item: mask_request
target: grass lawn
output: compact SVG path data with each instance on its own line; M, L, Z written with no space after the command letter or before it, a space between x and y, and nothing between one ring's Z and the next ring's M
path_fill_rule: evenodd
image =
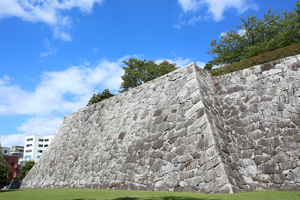
M21 200L25 199L32 200L41 200L45 199L50 200L102 200L106 199L113 200L152 200L156 199L163 200L230 200L269 200L279 200L286 199L290 200L294 199L300 200L300 192L285 192L263 191L249 192L245 193L233 194L204 194L186 193L164 192L129 191L115 190L79 189L24 189L20 190L8 190L0 191L0 200Z

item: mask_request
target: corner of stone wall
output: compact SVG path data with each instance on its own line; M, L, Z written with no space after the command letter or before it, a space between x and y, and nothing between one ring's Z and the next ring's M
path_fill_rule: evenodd
M219 193L233 193L242 192L244 189L243 185L245 184L243 177L238 173L237 166L237 158L238 152L236 147L233 143L233 140L231 134L230 129L224 129L225 124L223 114L220 110L219 105L217 101L215 101L215 95L213 83L211 76L194 64L194 70L199 90L200 98L203 105L203 117L204 115L207 122L207 129L206 136L210 139L209 143L212 144L212 147L206 150L207 154L214 154L220 162L215 165L208 173L213 174L211 173L221 174L224 176L219 179L217 179L211 182L204 186L204 192ZM234 153L234 156L230 155ZM208 189L210 187L211 191Z

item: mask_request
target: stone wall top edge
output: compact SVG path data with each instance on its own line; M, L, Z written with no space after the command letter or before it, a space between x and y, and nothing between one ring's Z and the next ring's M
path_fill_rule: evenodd
M213 80L216 80L232 76L233 75L240 75L244 72L250 70L254 71L255 74L261 73L261 68L265 63L264 64L256 65L242 70L229 73L216 77L212 77ZM300 54L297 55L293 56L291 56L287 57L273 61L269 62L272 63L273 63L274 67L266 70L264 71L269 71L269 70L278 68L277 65L281 64L281 63L295 58L298 61L296 62L300 62ZM293 67L290 65L286 67L289 68ZM275 63L277 64L274 64Z

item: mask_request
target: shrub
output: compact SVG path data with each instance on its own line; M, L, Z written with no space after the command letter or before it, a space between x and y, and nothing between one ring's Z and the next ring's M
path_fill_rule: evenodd
M87 105L88 106L101 101L111 97L115 95L110 93L109 89L105 89L100 95L100 93L96 94L93 95L90 99Z
M284 58L289 56L293 56L299 54L300 54L300 42L296 44L292 45L282 48L263 54L234 63L221 67L210 70L209 73L213 76L218 76L237 71L257 65L262 64Z

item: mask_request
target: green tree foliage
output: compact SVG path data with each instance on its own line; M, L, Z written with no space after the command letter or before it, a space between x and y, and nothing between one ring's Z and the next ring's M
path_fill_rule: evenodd
M5 162L4 155L2 152L2 148L0 144L0 187L6 185L7 174L9 170L9 165Z
M161 76L170 72L177 69L176 64L169 63L168 61L164 61L159 64L157 64L152 60L146 62L146 59L142 60L137 59L133 58L131 58L127 61L122 61L124 62L126 66L122 67L125 71L125 74L121 77L123 81L121 84L119 93L120 92L128 91L129 89L137 86Z
M248 16L247 19L240 17L243 23L238 26L233 26L240 31L232 30L220 36L220 40L212 39L210 43L209 51L206 53L213 55L213 59L205 66L205 70L211 70L213 65L225 65L240 61L244 59L256 56L265 53L300 42L300 1L298 0L293 10L288 11L286 10L280 14L276 11L272 13L272 8L266 11L265 11L263 19L258 19L256 15Z
M111 97L115 95L113 94L111 94L109 90L110 89L106 89L100 94L101 93L95 94L90 98L90 99L87 105L88 106L101 101L103 100Z
M29 162L28 160L22 168L21 174L18 178L19 180L23 180L28 173L34 165L35 163L35 161L31 160Z

